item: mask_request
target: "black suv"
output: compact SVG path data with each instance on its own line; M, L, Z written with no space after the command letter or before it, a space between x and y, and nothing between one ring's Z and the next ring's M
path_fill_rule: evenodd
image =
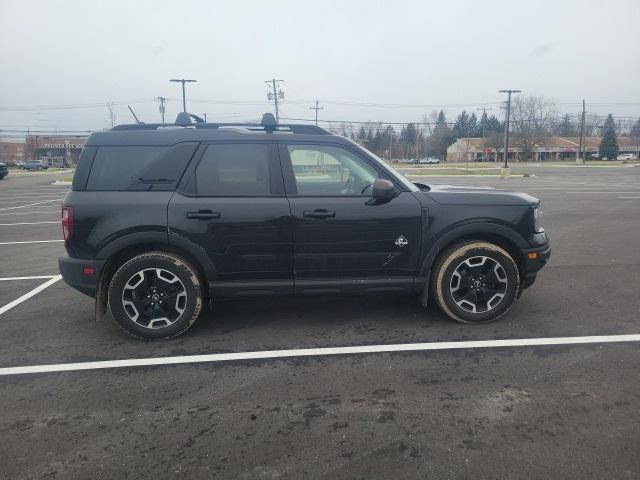
M152 124L124 125L89 136L61 211L66 253L58 262L66 283L96 299L96 316L103 316L107 307L119 325L134 336L150 339L175 337L187 330L197 318L204 303L226 298L267 294L296 294L397 291L416 293L425 307L430 296L449 317L464 323L490 322L507 312L522 290L531 286L550 254L547 236L538 223L539 200L526 194L490 188L414 184L357 144L312 125L277 125L271 114L266 114L261 124L211 124L183 112L173 125Z

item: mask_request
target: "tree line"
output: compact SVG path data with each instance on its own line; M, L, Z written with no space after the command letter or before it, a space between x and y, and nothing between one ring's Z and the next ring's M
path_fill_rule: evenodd
M359 124L347 123L331 124L329 130L333 133L347 137L359 143L380 157L396 159L403 158L419 158L431 156L446 159L447 148L461 138L484 138L485 147L493 149L503 148L504 134L504 123L494 115L488 115L484 110L479 118L475 112L461 111L453 121L448 121L445 110L439 110L423 116L422 121L396 125L384 124L380 122L367 122ZM543 97L522 95L513 100L511 110L510 132L512 145L522 151L522 156L526 159L532 159L536 145L549 136L578 137L580 133L580 119L569 114L559 115L554 102ZM584 136L601 136L607 139L604 146L605 154L599 156L610 158L617 156L617 135L621 134L640 138L640 118L632 124L625 124L620 121L616 122L611 114L604 118L597 115L590 114L585 117Z

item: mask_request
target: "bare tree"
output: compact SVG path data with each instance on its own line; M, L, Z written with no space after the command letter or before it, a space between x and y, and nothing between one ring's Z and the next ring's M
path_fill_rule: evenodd
M588 137L597 136L604 120L602 117L596 114L585 115L584 135Z
M511 111L511 115L513 127L513 144L521 149L525 160L532 158L536 147L544 138L549 136L557 113L556 107L554 102L541 96L530 96L522 95L515 98L512 103Z

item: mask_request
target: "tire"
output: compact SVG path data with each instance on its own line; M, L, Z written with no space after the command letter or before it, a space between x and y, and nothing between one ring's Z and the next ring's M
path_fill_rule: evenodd
M508 312L516 298L520 283L519 272L516 264L510 254L497 245L484 241L465 241L452 246L441 255L435 265L432 286L433 294L439 307L451 318L459 322L479 324L492 322Z
M131 335L135 337L148 340L165 339L176 337L189 329L198 317L202 307L203 296L201 283L195 268L184 259L174 254L157 251L138 255L125 262L116 272L110 282L108 292L108 308L118 325Z

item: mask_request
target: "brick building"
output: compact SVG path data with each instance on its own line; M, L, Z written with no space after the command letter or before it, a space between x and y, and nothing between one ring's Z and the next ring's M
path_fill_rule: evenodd
M4 138L0 140L0 162L10 165L15 165L17 162L25 161L25 143L24 139Z
M87 137L85 136L49 136L30 135L25 138L25 156L27 160L41 160L57 166L70 166L76 164Z

